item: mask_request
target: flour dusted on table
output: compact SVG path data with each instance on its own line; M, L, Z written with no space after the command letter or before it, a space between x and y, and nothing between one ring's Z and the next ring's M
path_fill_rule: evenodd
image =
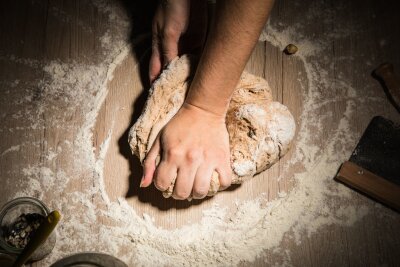
M49 266L58 259L76 252L89 251L99 251L116 256L132 266L234 266L246 261L251 262L261 257L270 261L265 265L291 265L291 253L281 244L294 239L297 244L325 226L335 224L348 226L359 220L369 212L369 207L374 207L374 219L391 220L392 213L360 197L356 193L332 180L341 162L349 156L361 132L352 126L361 123L359 113L366 113L372 116L381 111L373 108L386 104L384 96L378 97L366 88L360 93L347 82L348 77L332 79L329 74L333 63L326 53L333 41L342 41L342 36L349 33L331 32L314 37L302 35L311 18L317 16L322 27L332 29L325 19L345 12L333 9L329 2L315 2L290 25L278 24L274 21L262 35L268 49L282 50L288 43L295 43L300 49L289 61L301 65L302 74L298 81L303 105L298 123L298 132L290 161L280 168L279 178L284 178L295 165L302 170L294 174L295 185L291 191L278 193L279 198L267 201L265 195L246 201L238 199L233 207L221 203L203 211L202 219L174 230L167 230L157 226L149 216L142 214L123 197L115 201L106 196L102 167L103 158L97 160L93 150L92 131L98 113L107 93L107 81L112 79L112 73L116 66L125 60L130 51L128 19L124 19L113 1L91 0L99 6L98 11L104 15L108 29L98 41L104 48L104 57L80 62L42 61L34 63L19 59L17 63L30 68L45 68L45 78L26 88L26 96L16 99L9 97L13 90L1 100L6 99L22 110L21 118L2 115L1 136L23 133L28 136L32 133L38 136L37 141L18 144L9 144L1 149L1 160L7 160L17 154L21 157L12 164L21 171L3 173L6 187L11 189L18 180L17 196L28 195L40 197L53 208L59 209L64 217L57 230L59 238L52 253L37 266ZM51 161L44 159L34 163L25 159L28 148L47 149L59 154ZM44 134L53 135L52 128L59 128L70 134L53 144L47 144L38 138ZM231 116L262 118L265 114L252 104L239 110ZM253 161L248 160L235 167L238 173L248 173L257 168ZM37 106L26 104L35 98L33 87L40 89L44 86L45 96L36 100ZM65 115L52 118L53 110L60 110L60 97L65 100ZM28 85L22 75L7 81L21 80L16 87ZM74 124L70 123L74 113L85 114ZM99 155L104 156L107 152L107 138ZM344 107L335 109L335 117L330 112L332 105ZM323 132L327 125L331 127L328 135ZM26 117L30 125L20 124ZM302 1L294 1L293 5L303 5ZM15 61L15 58L6 58L1 60ZM286 135L279 135L283 143ZM263 120L253 120L261 125ZM259 145L269 146L267 141ZM219 196L209 201L215 202ZM355 50L353 56L360 52ZM349 34L360 34L356 31Z

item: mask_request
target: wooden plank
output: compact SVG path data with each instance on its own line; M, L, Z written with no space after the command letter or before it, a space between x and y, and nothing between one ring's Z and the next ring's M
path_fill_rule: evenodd
M291 173L285 170L285 162L291 158L290 152L280 163L236 189L221 193L215 197L204 201L182 202L163 199L155 188L139 190L138 185L142 168L131 156L126 141L126 132L133 121L131 115L140 113L141 108L139 99L145 89L140 81L135 59L131 56L116 70L114 80L109 83L109 94L97 120L94 143L97 148L103 143L112 128L109 150L106 157L105 176L106 189L111 199L124 196L139 214L146 213L155 218L157 225L171 229L199 221L203 210L216 203L225 206L233 205L235 199L253 199L265 191L269 200L276 199L278 192L286 192L292 188ZM331 103L317 112L316 116L332 114L332 123L323 126L318 145L331 135L336 123L343 114L348 96L340 97L343 87L349 85L368 98L376 101L368 102L369 107L354 107L357 119L351 126L356 136L362 132L369 120L369 116L378 112L387 114L394 119L399 116L388 103L380 85L369 76L370 71L382 62L389 60L394 63L396 71L400 74L400 56L398 52L400 31L396 0L386 1L384 5L375 1L329 1L324 2L326 14L316 14L313 23L309 23L303 28L305 37L318 41L318 36L338 31L350 25L359 27L355 33L337 40L333 39L325 54L332 66L328 76L331 81L330 96ZM85 62L95 64L102 61L100 38L106 30L116 26L107 24L107 15L97 11L91 1L2 1L0 11L0 56L13 55L17 58L30 58L34 64L52 60ZM372 213L351 227L331 225L310 236L302 235L300 246L287 234L281 244L282 256L270 251L252 263L242 263L241 266L260 266L290 263L296 266L345 265L355 266L398 265L399 237L398 233L399 217L376 207L374 203L362 196L355 195L354 205L368 205ZM24 117L17 121L9 119L23 107L14 104L14 99L23 98L27 89L33 90L43 75L41 68L13 61L8 58L0 60L0 112L0 153L13 146L24 142L35 145L21 146L20 151L6 154L0 158L0 178L16 182L0 189L0 199L3 204L22 180L22 169L27 166L45 162L50 149L56 147L64 140L73 139L74 132L63 132L49 127L48 118L43 117L47 129L16 129L30 124ZM280 47L275 47L267 42L259 42L247 66L250 72L265 77L270 83L274 98L288 106L296 118L301 114L301 100L298 78L304 78L304 67L297 58L283 55ZM287 26L310 19L301 17L313 6L313 1L297 2L282 0L276 2L271 19ZM68 159L61 154L53 161L45 163L54 171L64 168ZM339 14L330 25L319 23L318 18ZM78 112L70 117L70 123L78 127L82 119ZM328 11L341 6L347 7L341 13ZM81 191L84 183L70 185ZM19 80L19 86L11 87L11 82ZM39 262L33 266L44 266Z

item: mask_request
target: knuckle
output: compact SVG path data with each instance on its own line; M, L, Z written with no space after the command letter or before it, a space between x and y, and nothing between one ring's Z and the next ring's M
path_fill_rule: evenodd
M168 157L173 158L177 158L181 156L182 154L182 153L181 149L175 147L173 148L168 149L167 153Z
M176 29L174 27L168 26L163 29L163 38L167 40L177 40L179 38L180 34L180 32Z
M191 163L196 162L201 159L201 153L199 151L195 150L191 149L193 150L189 150L186 155L186 160Z

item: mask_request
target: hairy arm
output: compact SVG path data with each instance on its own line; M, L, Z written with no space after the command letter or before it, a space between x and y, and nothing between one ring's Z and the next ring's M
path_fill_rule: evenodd
M208 38L195 76L185 103L190 104L210 112L220 115L225 115L232 93L255 45L262 29L266 22L267 17L273 4L273 0L254 0L250 1L234 0L223 0L217 1L216 20L212 27Z

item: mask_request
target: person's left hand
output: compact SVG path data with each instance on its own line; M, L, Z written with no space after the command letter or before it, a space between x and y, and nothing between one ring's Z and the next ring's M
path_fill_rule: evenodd
M157 189L164 192L171 184L175 177L176 180L172 197L180 200L186 199L192 194L194 199L200 199L205 197L208 192L213 171L215 171L219 174L220 190L227 188L231 183L230 151L229 150L229 138L225 123L225 115L221 116L199 108L185 102L182 107L167 125L163 128L146 157L144 164L144 175L141 183L141 187L146 187L150 185L153 180ZM158 166L156 166L156 158L161 155L161 160Z
M149 78L151 83L157 78L163 68L173 59L177 56L188 53L195 54L201 52L205 39L207 27L207 0L161 0L153 19L152 28L152 52L149 64Z

